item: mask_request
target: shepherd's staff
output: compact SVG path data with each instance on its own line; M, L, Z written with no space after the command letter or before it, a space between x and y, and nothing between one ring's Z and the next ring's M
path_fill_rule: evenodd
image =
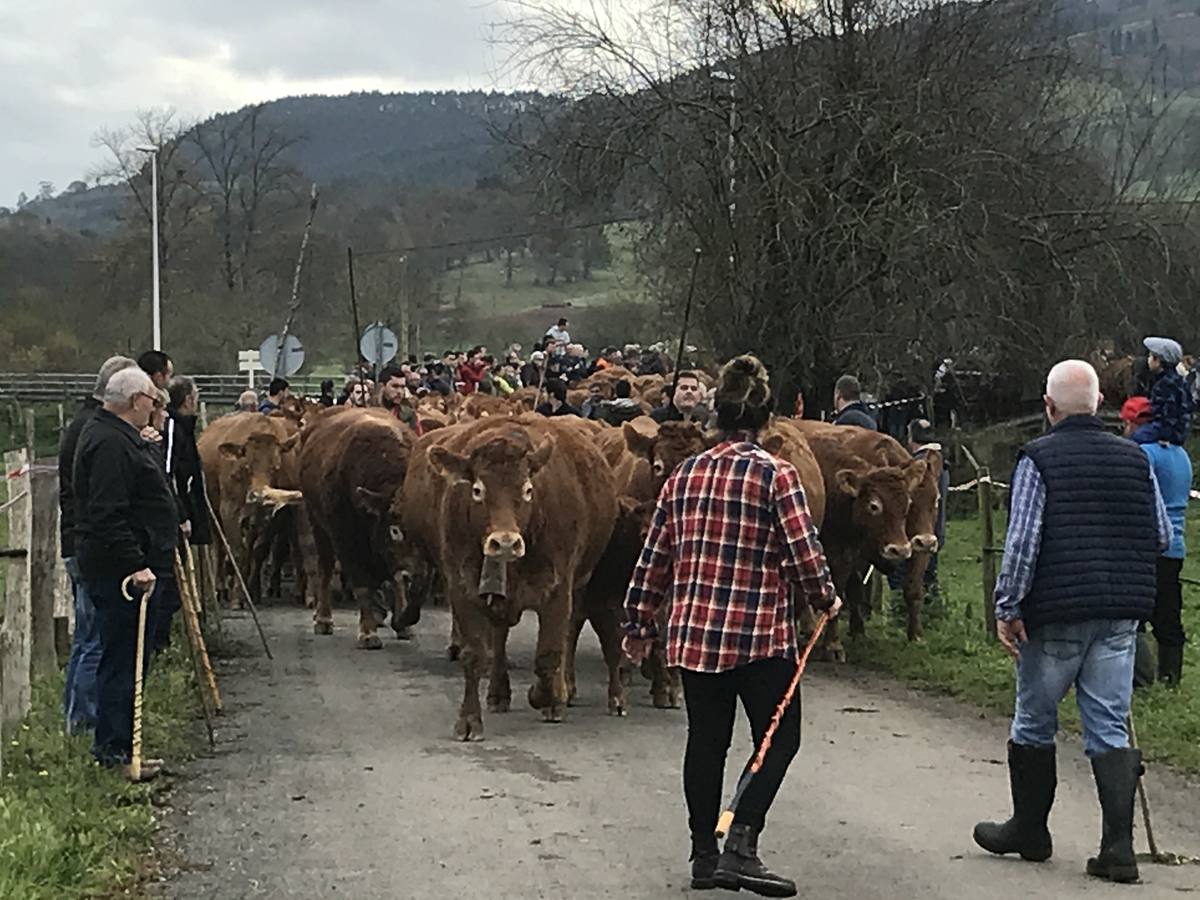
M1150 807L1144 783L1144 768L1138 775L1137 786L1137 794L1139 799L1150 852L1148 858L1150 862L1167 865L1200 864L1200 859L1179 854L1159 850L1152 827ZM1131 747L1136 750L1138 746L1135 729L1131 710L1127 720L1127 725Z
M693 260L691 268L689 288L686 300L682 330L676 358L671 390L671 402L673 402L683 358L697 277L698 266L702 253L701 248L695 248Z
M194 587L187 573L178 549L175 550L175 571L180 590L180 600L199 688L204 702L205 718L209 728L211 743L212 725L209 716L209 706L217 714L222 713L222 703L209 656L200 626L197 610L197 601Z
M154 586L153 580L149 587L141 591L139 602L138 622L135 661L132 744L130 766L130 779L134 782L140 782L142 771L142 727L143 705L143 672L146 624L148 601ZM121 592L127 601L135 602L129 588L134 576L126 576L121 585Z
M818 620L811 636L799 659L793 676L765 732L761 743L739 781L729 806L719 817L716 832L718 838L724 837L732 827L738 805L745 791L762 766L777 730L793 699L813 648L830 620L830 612L824 611Z

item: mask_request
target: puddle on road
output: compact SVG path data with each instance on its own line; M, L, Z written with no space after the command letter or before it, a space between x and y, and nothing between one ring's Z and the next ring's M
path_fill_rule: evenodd
M466 757L480 764L489 771L502 771L517 775L526 775L545 783L559 783L579 781L579 776L563 772L537 754L520 748L488 746L475 744L461 745L452 746L430 745L424 749L425 756L449 756Z

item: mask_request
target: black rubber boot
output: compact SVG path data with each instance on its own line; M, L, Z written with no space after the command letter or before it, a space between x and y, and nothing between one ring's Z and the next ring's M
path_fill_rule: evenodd
M976 825L973 835L975 842L982 848L994 854L1018 853L1025 860L1037 862L1048 860L1053 852L1052 838L1047 826L1048 817L1054 800L1056 785L1056 747L1036 747L1017 744L1010 741L1008 745L1008 760L1013 808L1013 816L1004 823L982 822Z
M711 833L706 835L692 836L692 849L690 859L692 864L691 873L691 889L696 890L706 890L715 888L714 876L719 856L719 848L715 835Z
M794 881L770 872L759 859L757 849L758 830L748 825L736 824L731 827L724 849L719 858L714 875L715 886L734 891L742 889L767 897L792 897L796 895L797 889Z
M1101 845L1099 855L1088 860L1086 870L1089 875L1120 883L1132 883L1140 880L1133 845L1134 797L1138 779L1142 771L1142 759L1140 750L1128 748L1109 751L1091 760L1103 817Z
M1167 646L1159 645L1158 656L1158 677L1161 682L1173 687L1178 687L1181 681L1184 650L1184 646Z

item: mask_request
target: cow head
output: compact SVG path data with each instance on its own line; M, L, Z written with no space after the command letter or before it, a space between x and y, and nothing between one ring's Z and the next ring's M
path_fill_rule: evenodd
M360 485L356 487L352 500L354 507L371 523L370 532L367 536L368 545L383 558L388 561L390 570L397 571L408 558L401 554L404 541L404 535L400 524L402 511L400 503L400 490L391 493L376 491Z
M438 444L429 449L429 460L436 473L451 482L468 486L470 491L465 523L470 533L480 535L485 559L500 562L511 562L523 558L526 551L525 535L534 507L535 495L534 476L550 459L555 447L555 438L548 434L536 446L526 430L515 428L494 432L463 456Z
M905 529L913 488L925 477L927 467L924 460L913 460L903 466L874 466L856 457L854 464L837 472L835 478L837 491L851 502L853 524L882 558L891 562L910 558L912 549Z
M647 435L630 422L624 423L623 430L627 446L633 454L646 458L650 462L656 491L661 488L667 477L680 462L706 449L705 437L699 425L693 421L680 422L667 422L660 425L657 435Z
M906 530L914 552L938 552L939 544L936 530L940 498L939 486L943 463L942 455L937 450L927 450L923 460L926 464L923 477L913 488L910 494L911 501L906 522Z
M298 433L281 440L278 435L271 431L251 434L243 444L228 442L221 444L218 449L222 457L234 467L234 474L238 481L246 485L246 503L258 503L264 490L272 486L283 464L283 455L294 450L299 441Z

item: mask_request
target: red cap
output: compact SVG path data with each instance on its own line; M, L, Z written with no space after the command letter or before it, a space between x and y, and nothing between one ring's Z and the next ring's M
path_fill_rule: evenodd
M1148 423L1152 418L1152 408L1149 398L1142 396L1135 396L1127 399L1123 405L1119 414L1122 421L1138 425Z

